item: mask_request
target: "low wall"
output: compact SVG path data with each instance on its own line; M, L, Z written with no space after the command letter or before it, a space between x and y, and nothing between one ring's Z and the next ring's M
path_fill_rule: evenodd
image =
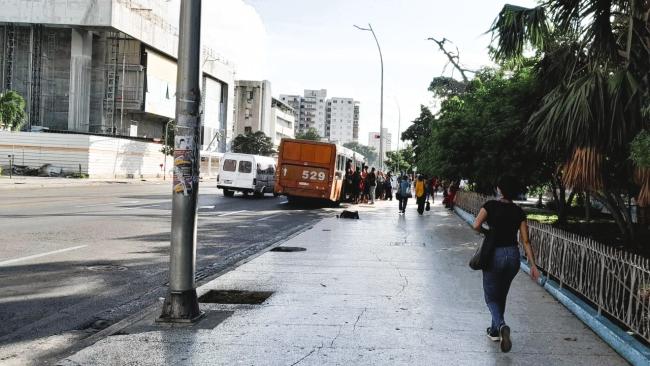
M27 166L31 168L39 168L46 164L51 164L51 171L68 173L81 171L91 178L111 179L120 178L162 178L163 172L161 166L165 161L165 156L160 152L161 144L104 136L48 133L14 132L0 131L0 165L6 168L9 164L8 155L14 155L14 164ZM172 157L166 157L168 177L172 168L173 162Z

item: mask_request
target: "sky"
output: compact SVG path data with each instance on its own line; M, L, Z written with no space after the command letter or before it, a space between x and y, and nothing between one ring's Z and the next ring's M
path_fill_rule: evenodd
M448 38L460 51L460 62L469 69L477 69L490 63L487 50L491 35L485 34L506 2L529 7L537 3L533 0L245 0L204 0L203 33L217 47L217 51L236 64L236 78L243 80L270 80L273 95L288 94L302 94L304 89L327 89L329 97L350 97L361 102L359 143L368 144L368 132L379 131L380 101L380 65L378 51L371 33L358 30L352 25L366 26L372 24L381 46L384 59L384 125L393 135L393 148L396 148L398 123L402 132L419 115L420 105L435 107L432 95L426 90L433 77L442 75L447 59L427 37ZM444 75L451 76L451 65Z

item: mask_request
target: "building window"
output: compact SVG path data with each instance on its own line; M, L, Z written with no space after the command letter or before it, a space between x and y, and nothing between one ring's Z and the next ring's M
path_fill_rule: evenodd
M252 133L252 127L248 126L244 128L245 133L247 134Z
M249 100L253 100L254 98L254 91L249 91L248 94L248 98Z

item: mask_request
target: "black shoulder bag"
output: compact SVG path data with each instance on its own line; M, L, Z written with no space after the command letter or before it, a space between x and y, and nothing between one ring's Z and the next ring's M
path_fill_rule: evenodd
M489 269L489 265L491 261L492 256L494 252L494 242L491 235L489 230L482 229L481 231L485 234L483 241L478 248L470 260L469 263L470 268L474 270L485 270Z

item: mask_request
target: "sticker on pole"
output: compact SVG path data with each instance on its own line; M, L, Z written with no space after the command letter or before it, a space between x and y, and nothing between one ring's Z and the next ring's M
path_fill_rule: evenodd
M197 180L194 175L193 168L195 164L194 147L194 141L192 136L175 136L174 161L174 176L173 187L174 193L181 194L187 196L191 194Z

